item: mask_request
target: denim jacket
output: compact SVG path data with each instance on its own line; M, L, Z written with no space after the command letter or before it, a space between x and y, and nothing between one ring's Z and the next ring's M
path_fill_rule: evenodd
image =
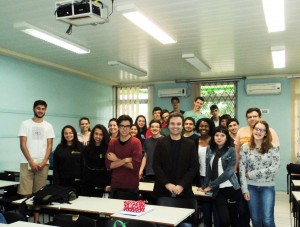
M208 146L206 153L206 172L205 183L202 188L204 189L204 188L208 186L212 187L212 190L213 194L216 194L218 190L218 186L228 180L230 181L233 186L234 189L236 190L240 188L240 186L238 182L238 179L234 171L234 167L236 163L236 154L235 150L232 146L226 150L222 150L221 156L221 160L223 169L224 172L217 178L213 181L210 180L212 168L211 167L210 162L215 152L216 151L212 151Z

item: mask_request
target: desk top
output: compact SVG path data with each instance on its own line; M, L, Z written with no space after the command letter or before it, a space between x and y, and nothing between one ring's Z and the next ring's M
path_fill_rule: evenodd
M10 186L17 185L20 183L18 182L10 181L0 180L0 188L2 188Z
M5 172L17 174L20 174L20 169L16 168L12 169L9 169L5 170ZM53 170L49 170L48 172L48 176L53 176Z
M139 182L139 190L141 191L152 192L154 187L154 183L146 182ZM192 189L195 196L204 197L211 197L211 195L206 195L204 192L198 191L197 190L198 187L194 186L193 185Z
M49 225L39 224L34 223L30 222L19 221L17 222L16 222L6 225L8 227L40 227L47 226L49 227Z
M300 180L292 180L292 184L296 187L300 187Z
M151 208L153 208L153 210L143 215L139 216L131 216L125 215L118 213L111 215L112 218L127 219L131 219L143 221L150 222L161 225L171 226L175 226L177 225L188 217L192 214L194 213L194 209L177 208L173 207L159 206L151 205Z
M299 203L300 199L300 191L292 191L293 196Z
M118 214L119 212L123 210L124 204L124 200L110 199L106 198L88 197L80 196L75 200L71 201L71 204L66 204L68 203L53 205L48 205L40 206L41 208L62 210L69 211L73 211L85 213L90 213L99 214L110 215L115 218L130 219L134 219L138 220L151 222L159 224L171 226L175 226L192 214L195 210L193 209L176 208L172 207L158 206L150 205L153 207L153 211L150 212L138 217L129 216ZM13 202L19 204L25 199L21 199ZM26 203L29 205L32 205L32 201L28 200Z

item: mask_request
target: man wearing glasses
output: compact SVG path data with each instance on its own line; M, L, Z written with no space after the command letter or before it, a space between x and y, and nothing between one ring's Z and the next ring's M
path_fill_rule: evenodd
M107 151L106 160L106 167L112 171L111 178L110 198L130 200L138 200L139 171L141 163L142 157L142 148L140 140L135 137L131 137L130 133L130 129L133 122L131 117L127 115L121 115L117 120L119 131L119 137L111 140Z
M240 149L243 144L249 142L252 134L253 128L256 122L261 119L261 112L259 108L253 107L254 108L250 108L246 111L246 115L248 126L240 128L238 131L234 141L236 152L236 162L235 171L239 172L238 171L238 168L240 156ZM245 200L243 199L240 204L239 210L240 214L239 213L240 219L240 226L243 227L249 227L250 225L250 216L247 204ZM277 134L274 129L270 128L270 130L272 137L272 143L273 145L278 147L279 149L280 143Z

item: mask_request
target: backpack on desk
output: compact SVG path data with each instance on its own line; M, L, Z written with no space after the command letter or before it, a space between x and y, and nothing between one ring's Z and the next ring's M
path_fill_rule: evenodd
M68 203L73 200L75 200L78 196L75 189L72 187L67 187L56 185L46 185L38 191L32 194L32 196L26 199L20 204L18 209L17 212L23 216L26 217L28 210L26 203L27 200L32 199L33 201L33 206L46 205L53 203Z
M46 185L38 191L37 192L33 194L33 205L47 205L53 203L68 203L73 200L74 200L78 197L76 191L73 187L67 187L56 185Z

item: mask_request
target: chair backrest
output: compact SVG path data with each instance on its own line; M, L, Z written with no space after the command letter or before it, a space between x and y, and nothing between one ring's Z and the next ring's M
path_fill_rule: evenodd
M126 223L126 227L156 227L157 225L153 223L149 222L142 221L136 220L129 220L127 224Z
M97 227L97 220L85 216L79 215L62 214L58 214L54 216L53 221L53 225L57 226L66 227Z
M157 227L157 225L153 223L149 222L142 221L136 220L131 220L123 221L125 220L121 221L127 226L125 227ZM118 220L109 219L105 221L104 226L105 227L114 227L114 223ZM115 227L122 227L122 224L118 223L116 223Z
M185 208L194 209L195 211L192 215L183 221L185 223L190 223L194 226L198 226L198 209L197 200L192 198L181 198L165 197L161 197L157 199L157 205L167 206L172 207Z
M3 215L5 217L7 224L9 224L19 221L26 221L26 217L17 212L11 211L6 211L8 212L4 212Z
M4 172L0 172L0 180L13 181L15 181L15 174L11 173Z

